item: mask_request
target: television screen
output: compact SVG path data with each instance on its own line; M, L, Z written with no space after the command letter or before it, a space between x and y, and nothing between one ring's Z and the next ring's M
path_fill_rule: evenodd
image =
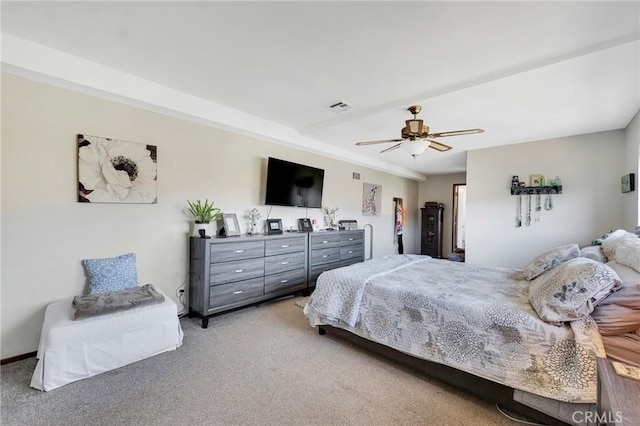
M320 208L322 203L322 195L324 174L324 170L278 159L269 157L268 162L265 205L274 205L319 208Z

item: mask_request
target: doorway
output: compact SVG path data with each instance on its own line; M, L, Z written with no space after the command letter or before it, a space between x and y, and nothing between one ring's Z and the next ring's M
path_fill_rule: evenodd
M466 184L453 184L453 209L452 232L452 250L456 252L456 249L465 250L466 234Z

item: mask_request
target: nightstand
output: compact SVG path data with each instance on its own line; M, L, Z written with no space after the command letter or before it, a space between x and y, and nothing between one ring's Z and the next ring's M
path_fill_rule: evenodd
M627 378L620 376L616 373L610 360L598 357L597 363L598 386L597 403L598 420L600 420L600 425L631 426L640 425L640 381Z

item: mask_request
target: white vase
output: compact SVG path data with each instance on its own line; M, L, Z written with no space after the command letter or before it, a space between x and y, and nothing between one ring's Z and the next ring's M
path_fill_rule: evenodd
M212 234L211 232L212 228L210 223L204 223L192 222L192 235L195 237L200 237L200 229L204 230L204 235L209 236L213 235Z

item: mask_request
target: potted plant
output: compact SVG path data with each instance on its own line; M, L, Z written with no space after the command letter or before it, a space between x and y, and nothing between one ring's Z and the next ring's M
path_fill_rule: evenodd
M193 202L187 200L189 208L188 209L194 219L194 228L193 232L194 236L207 236L211 235L211 228L210 223L213 221L217 221L220 215L220 209L216 208L213 201L209 202L206 198L203 203L200 199ZM203 229L203 233L199 231Z

